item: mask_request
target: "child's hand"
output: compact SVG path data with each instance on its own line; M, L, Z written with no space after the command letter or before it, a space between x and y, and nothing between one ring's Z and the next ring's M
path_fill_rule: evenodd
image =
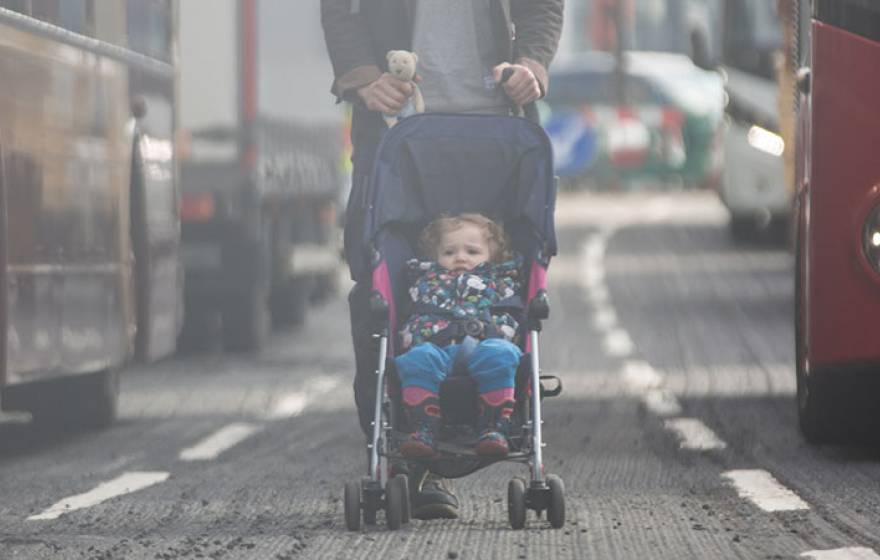
M493 76L497 84L501 82L503 71L507 68L513 69L513 74L503 85L504 90L513 103L521 107L540 98L541 90L537 79L532 71L526 66L519 64L511 64L506 62L498 65L493 69Z

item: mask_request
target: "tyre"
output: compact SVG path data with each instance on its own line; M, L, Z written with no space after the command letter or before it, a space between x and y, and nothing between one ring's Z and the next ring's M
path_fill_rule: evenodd
M346 527L350 531L359 531L361 523L361 492L359 482L353 481L345 483L344 494L344 506Z
M511 527L515 530L523 529L526 521L526 492L525 485L522 479L518 478L513 478L508 485L508 514Z
M239 297L227 301L222 310L222 332L224 348L228 351L235 352L254 352L261 349L269 335L268 291L261 285L254 285Z
M408 478L406 474L398 474L393 477L393 480L398 480L397 484L401 486L403 498L402 503L403 507L401 520L404 525L408 524L411 519L411 508Z
M398 476L394 476L388 483L385 490L385 500L386 522L389 530L396 530L400 528L403 523L405 503L408 499L405 481Z
M557 529L563 527L565 523L565 496L564 483L560 477L551 474L546 476L546 482L549 489L550 495L549 505L547 511L547 517L551 527Z
M109 425L116 419L119 387L119 372L115 369L107 369L99 372L44 381L18 386L13 386L5 390L4 405L13 410L24 410L31 413L35 424L50 430L87 429L100 429Z
M313 282L311 278L299 277L288 281L285 285L277 287L273 290L270 302L272 322L276 326L281 327L302 326L305 322L308 305L311 295Z

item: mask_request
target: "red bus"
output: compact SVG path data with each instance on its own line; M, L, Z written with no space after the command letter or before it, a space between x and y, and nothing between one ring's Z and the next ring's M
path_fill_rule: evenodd
M797 396L800 428L810 442L839 442L876 436L880 410L877 405L877 390L880 386L880 337L874 321L880 316L880 129L880 73L880 4L874 0L814 0L809 30L811 38L808 64L798 74L801 100L798 127L796 205L796 264L795 309Z
M0 0L0 236L0 271L5 288L0 299L0 395L4 409L29 411L37 422L100 426L115 417L119 368L132 359L153 360L173 352L181 321L182 276L178 256L180 229L174 150L176 5L170 0Z

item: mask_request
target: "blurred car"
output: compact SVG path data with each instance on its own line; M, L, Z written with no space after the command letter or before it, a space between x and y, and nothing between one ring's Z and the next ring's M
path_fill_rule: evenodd
M880 389L880 357L876 321L880 313L880 161L877 150L880 145L880 104L876 93L880 87L880 7L879 3L837 0L813 4L811 63L799 72L801 99L797 137L795 217L796 221L795 342L798 411L801 430L810 443L831 443L868 439L877 442L879 418L876 392Z
M547 97L544 123L552 142L557 173L564 178L607 185L645 182L681 184L687 187L711 187L719 182L723 165L723 117L724 95L722 78L718 73L697 68L687 55L663 52L630 51L626 53L625 103L619 103L614 58L610 53L593 51L554 63Z

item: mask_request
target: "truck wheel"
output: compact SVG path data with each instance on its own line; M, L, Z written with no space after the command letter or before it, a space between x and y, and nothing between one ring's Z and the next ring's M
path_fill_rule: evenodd
M119 387L119 372L115 368L87 374L61 378L11 387L5 390L4 405L13 410L24 410L31 413L35 424L50 430L65 429L99 429L109 425L116 419Z
M236 352L254 352L260 350L268 337L270 328L269 319L267 290L260 286L254 286L244 294L230 301L226 302L222 310L222 334L224 347L227 351Z
M300 277L289 281L285 285L274 289L271 300L271 311L273 323L280 327L299 326L304 325L313 284L310 278Z

